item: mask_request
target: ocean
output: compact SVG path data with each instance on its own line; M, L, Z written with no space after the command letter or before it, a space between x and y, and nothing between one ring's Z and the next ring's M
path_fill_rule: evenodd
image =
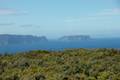
M8 45L0 46L0 54L5 53L10 53L23 52L33 50L60 50L75 48L120 48L120 39L90 39L92 40L88 40L72 41L52 41L42 42L31 44L12 44Z

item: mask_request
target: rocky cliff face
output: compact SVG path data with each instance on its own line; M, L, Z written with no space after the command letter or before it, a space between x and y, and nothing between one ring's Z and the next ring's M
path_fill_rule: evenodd
M64 36L59 39L59 40L66 41L73 41L84 40L88 40L92 38L88 35L73 35L71 36Z
M0 37L0 45L4 45L13 44L26 44L35 43L43 41L47 41L47 38L44 36L39 37L35 36L27 35L13 35L5 34L1 34Z

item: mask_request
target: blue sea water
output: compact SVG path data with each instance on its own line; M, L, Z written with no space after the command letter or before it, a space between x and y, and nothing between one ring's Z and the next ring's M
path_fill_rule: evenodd
M31 44L15 44L0 46L0 53L9 53L22 52L32 50L62 50L68 48L66 49L71 48L120 48L120 39L90 39L92 40L88 40L72 41L50 41L37 43Z

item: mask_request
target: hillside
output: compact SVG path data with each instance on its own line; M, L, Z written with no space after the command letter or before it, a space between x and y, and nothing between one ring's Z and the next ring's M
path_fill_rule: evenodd
M59 40L66 41L75 41L84 40L88 40L92 38L88 35L71 35L69 36L64 36L59 39Z
M47 38L44 36L39 37L30 35L16 35L4 34L0 34L0 45L4 45L15 44L28 44L35 43L43 41L47 41Z
M8 54L0 55L0 80L120 80L120 52L119 50L111 49L67 49L69 50L59 51L55 51L57 52L51 51L46 51L42 50L25 52L24 53Z

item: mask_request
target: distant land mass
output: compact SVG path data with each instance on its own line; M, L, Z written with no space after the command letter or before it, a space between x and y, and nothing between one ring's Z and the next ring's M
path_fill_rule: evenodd
M46 38L46 36L41 36L37 37L39 36L25 35L15 35L5 34L1 34L0 37L0 53L7 53L5 52L11 53L22 52L32 50L60 50L75 48L120 48L120 38L94 38L88 35L76 35L64 36L56 40L51 40Z
M59 40L66 41L73 41L86 40L90 40L92 38L88 35L71 35L67 36L64 36L59 39Z
M38 36L26 35L16 35L4 34L0 34L0 45L4 45L15 44L28 44L35 43L43 41L47 41L47 38L44 36L36 37Z

